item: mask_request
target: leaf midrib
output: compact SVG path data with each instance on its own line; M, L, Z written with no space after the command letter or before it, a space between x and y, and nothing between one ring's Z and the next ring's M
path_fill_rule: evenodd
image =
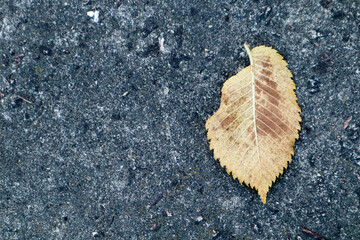
M244 46L245 46L247 52L250 59L250 66L251 76L252 90L253 108L253 118L254 128L255 140L257 155L258 168L261 169L260 158L259 145L257 133L256 114L256 107L255 82L254 66L251 51L246 43ZM261 171L259 171L260 177L261 180Z

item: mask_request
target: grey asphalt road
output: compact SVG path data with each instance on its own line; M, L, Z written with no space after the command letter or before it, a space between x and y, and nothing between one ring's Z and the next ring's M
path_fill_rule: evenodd
M305 228L328 239L360 239L360 53L360 2L356 0L337 0L268 1L264 0L188 1L163 0L151 1L113 0L95 1L0 0L0 239L207 239L283 239L310 240L318 238L300 229ZM214 158L206 138L205 121L219 108L222 84L230 77L249 64L243 43L253 47L264 44L278 50L288 63L297 87L296 91L303 121L299 139L295 144L295 154L288 168L272 187L265 206L255 191L233 180Z

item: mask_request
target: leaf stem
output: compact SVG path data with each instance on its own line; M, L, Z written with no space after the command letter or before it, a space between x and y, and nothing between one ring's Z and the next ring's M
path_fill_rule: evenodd
M245 43L244 46L250 59L250 65L253 66L253 61L251 51L248 45Z

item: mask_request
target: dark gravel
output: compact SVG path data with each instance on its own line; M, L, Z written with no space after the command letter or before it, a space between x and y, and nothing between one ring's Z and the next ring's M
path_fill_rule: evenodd
M329 239L360 239L360 53L360 2L355 0L258 1L177 1L173 0L153 1L108 0L104 1L40 1L0 0L0 239L266 239L283 239L310 240L315 238L300 229L304 227ZM242 45L246 42L252 47L263 44L274 47L285 57L294 76L303 120L300 138L295 145L295 155L289 167L270 190L265 206L256 192L232 179L213 157L206 138L205 122L218 108L220 101L220 89L225 80L250 63ZM99 12L99 19L87 15L88 11ZM352 117L345 130L343 122Z

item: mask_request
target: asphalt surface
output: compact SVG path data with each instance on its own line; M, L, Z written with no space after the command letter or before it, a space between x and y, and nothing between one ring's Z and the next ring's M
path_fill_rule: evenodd
M173 0L153 1L89 1L41 0L25 1L1 0L0 8L0 239L273 239L311 240L317 237L302 231L303 227L328 239L360 239L360 53L360 2L356 0L276 1L177 1ZM299 139L295 144L295 154L288 168L268 192L267 205L262 204L257 192L233 180L213 157L206 138L205 121L219 108L222 83L249 64L243 43L253 47L264 44L278 50L288 63L297 87L296 91L303 121Z

